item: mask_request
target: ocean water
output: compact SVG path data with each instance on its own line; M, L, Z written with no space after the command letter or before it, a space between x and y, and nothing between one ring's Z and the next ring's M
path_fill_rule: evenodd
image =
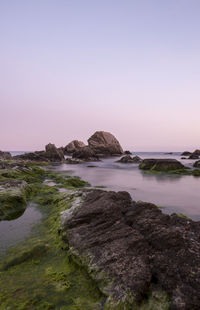
M105 158L100 162L93 162L75 165L63 164L54 166L53 169L60 171L67 171L73 176L79 176L90 183L93 187L97 186L105 186L105 190L124 191L128 191L134 200L138 201L139 200L150 202L163 207L162 211L169 214L174 213L182 213L190 217L195 220L200 220L200 178L192 176L172 175L162 174L154 175L143 171L138 168L138 164L125 164L116 162L120 157ZM194 160L181 160L181 153L166 154L162 152L147 152L132 153L141 157L142 159L147 158L174 158L182 162L185 166L192 167ZM88 167L88 165L93 165L96 167Z

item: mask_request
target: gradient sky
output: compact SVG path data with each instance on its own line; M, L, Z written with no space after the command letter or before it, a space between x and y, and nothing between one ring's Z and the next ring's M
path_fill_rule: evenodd
M65 145L75 138L86 142L87 138L97 130L109 131L116 136L124 148L143 151L160 150L171 151L200 148L200 0L192 0L76 0L23 0L0 0L0 150L35 150L43 149L45 144L52 142L58 146Z

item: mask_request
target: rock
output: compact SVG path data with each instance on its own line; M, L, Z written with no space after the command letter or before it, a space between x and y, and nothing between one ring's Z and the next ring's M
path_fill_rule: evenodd
M45 162L60 162L64 160L64 154L62 150L63 149L57 149L54 144L49 143L49 144L45 146L45 151L39 151L27 153L21 155L13 156L13 159L17 159L34 161Z
M85 161L80 159L74 158L66 158L65 163L68 164L80 164L85 162Z
M87 146L83 147L73 153L72 158L80 159L86 161L99 161L99 158L91 148Z
M82 141L74 140L72 141L64 147L64 154L66 154L66 155L74 153L74 152L79 150L81 148L86 146Z
M29 186L28 185L25 181L21 180L8 180L4 181L0 181L0 220L9 220L14 219L18 217L22 214L23 214L26 208L26 192L30 190Z
M137 156L132 157L129 155L125 155L127 156L124 156L117 161L117 162L126 163L138 163L142 161L142 160L141 158Z
M62 150L58 150L54 144L49 143L49 144L45 146L45 151L46 149L45 157L50 160L49 161L53 162L57 162L65 160L64 159L64 154Z
M106 309L127 309L139 309L144 298L149 306L151 300L151 296L160 293L164 296L168 296L170 300L169 305L166 297L164 305L160 300L157 308L151 303L151 309L165 309L182 310L199 309L200 297L200 223L179 217L175 214L170 216L162 213L154 204L133 201L127 192L107 192L99 190L90 192L77 195L71 207L62 213L63 237L64 241L68 243L68 252L72 259L82 265L88 270L88 274L93 278L103 293L108 297L105 304ZM140 309L150 309L148 306Z
M194 151L193 154L196 155L200 156L200 150L198 149Z
M94 151L95 154L102 154L107 156L112 155L116 155L123 154L123 150L118 141L111 133L102 131L96 131L88 140L88 144L91 150Z
M192 153L188 151L184 151L181 155L182 156L190 156Z
M127 150L123 152L125 153L123 154L127 155L131 155L132 153L129 151Z
M200 168L200 160L196 161L193 165L193 167Z
M147 170L164 171L169 171L183 169L186 167L176 159L144 159L139 166L140 169Z
M189 159L199 159L199 156L193 153L189 156L188 160Z
M0 160L8 160L12 159L12 157L10 153L11 152L6 152L0 151Z
M181 159L188 159L185 157L181 157Z
M168 152L163 154L167 155L172 155L174 153L172 152Z

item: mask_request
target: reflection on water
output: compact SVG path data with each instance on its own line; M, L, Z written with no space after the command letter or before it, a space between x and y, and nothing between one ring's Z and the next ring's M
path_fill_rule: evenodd
M100 162L91 163L98 167L87 167L88 163L73 165L64 164L54 167L55 170L63 171L66 170L72 175L79 176L90 183L93 186L106 186L107 190L124 191L128 191L134 200L141 200L151 202L164 207L163 211L167 213L171 213L175 212L179 213L183 213L196 220L200 220L200 178L196 178L192 176L185 176L161 174L153 175L140 170L138 168L138 164L131 164L115 163L119 159L118 157L104 159ZM142 158L175 158L179 160L181 159L180 153L175 153L171 155L160 153L136 153ZM194 161L185 160L181 160L184 165L191 166Z
M36 205L33 203L29 203L29 204L22 216L14 220L10 221L1 221L0 224L0 256L1 256L6 252L9 247L14 246L18 243L24 241L26 237L28 237L34 224L36 224L41 218L41 213L36 209Z

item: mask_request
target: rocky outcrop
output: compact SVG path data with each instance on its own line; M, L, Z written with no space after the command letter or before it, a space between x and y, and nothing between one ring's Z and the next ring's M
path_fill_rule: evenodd
M72 141L64 147L64 154L69 155L74 153L75 152L80 150L81 148L86 146L82 141L74 140Z
M73 153L72 158L80 159L84 161L99 161L99 157L96 154L90 147L86 146L84 147L83 147Z
M200 160L196 161L193 165L193 167L200 168Z
M132 153L129 151L127 150L123 152L125 153L123 154L127 155L131 155Z
M200 156L200 150L198 149L197 149L192 153L195 155L196 155Z
M49 143L49 144L45 146L45 151L39 151L27 153L21 155L13 156L13 159L17 159L34 161L47 162L60 162L64 160L64 154L62 150L63 149L57 149L54 144Z
M198 310L200 301L200 223L173 215L165 215L153 204L133 201L127 192L108 192L98 190L94 191L78 193L71 207L62 213L63 238L68 245L68 252L72 259L87 268L89 274L98 285L100 290L108 297L105 304L105 309L150 309L149 306L142 308L143 302L151 305L151 309ZM163 295L162 302L157 297L157 308L149 296L157 296Z
M127 156L124 156L117 161L117 162L124 163L139 163L143 160L138 156L131 157L130 155L125 155Z
M190 156L192 153L188 151L184 151L181 155L182 156Z
M123 150L119 142L118 141L111 133L102 131L96 131L88 140L88 144L91 150L96 154L105 155L103 156L116 155L123 154Z
M192 153L189 157L188 159L199 159L199 155Z
M11 152L6 152L0 151L0 160L8 160L12 159L12 157L10 153Z
M175 159L144 159L139 166L140 169L147 170L164 171L171 171L175 170L184 169L185 167L185 166Z

